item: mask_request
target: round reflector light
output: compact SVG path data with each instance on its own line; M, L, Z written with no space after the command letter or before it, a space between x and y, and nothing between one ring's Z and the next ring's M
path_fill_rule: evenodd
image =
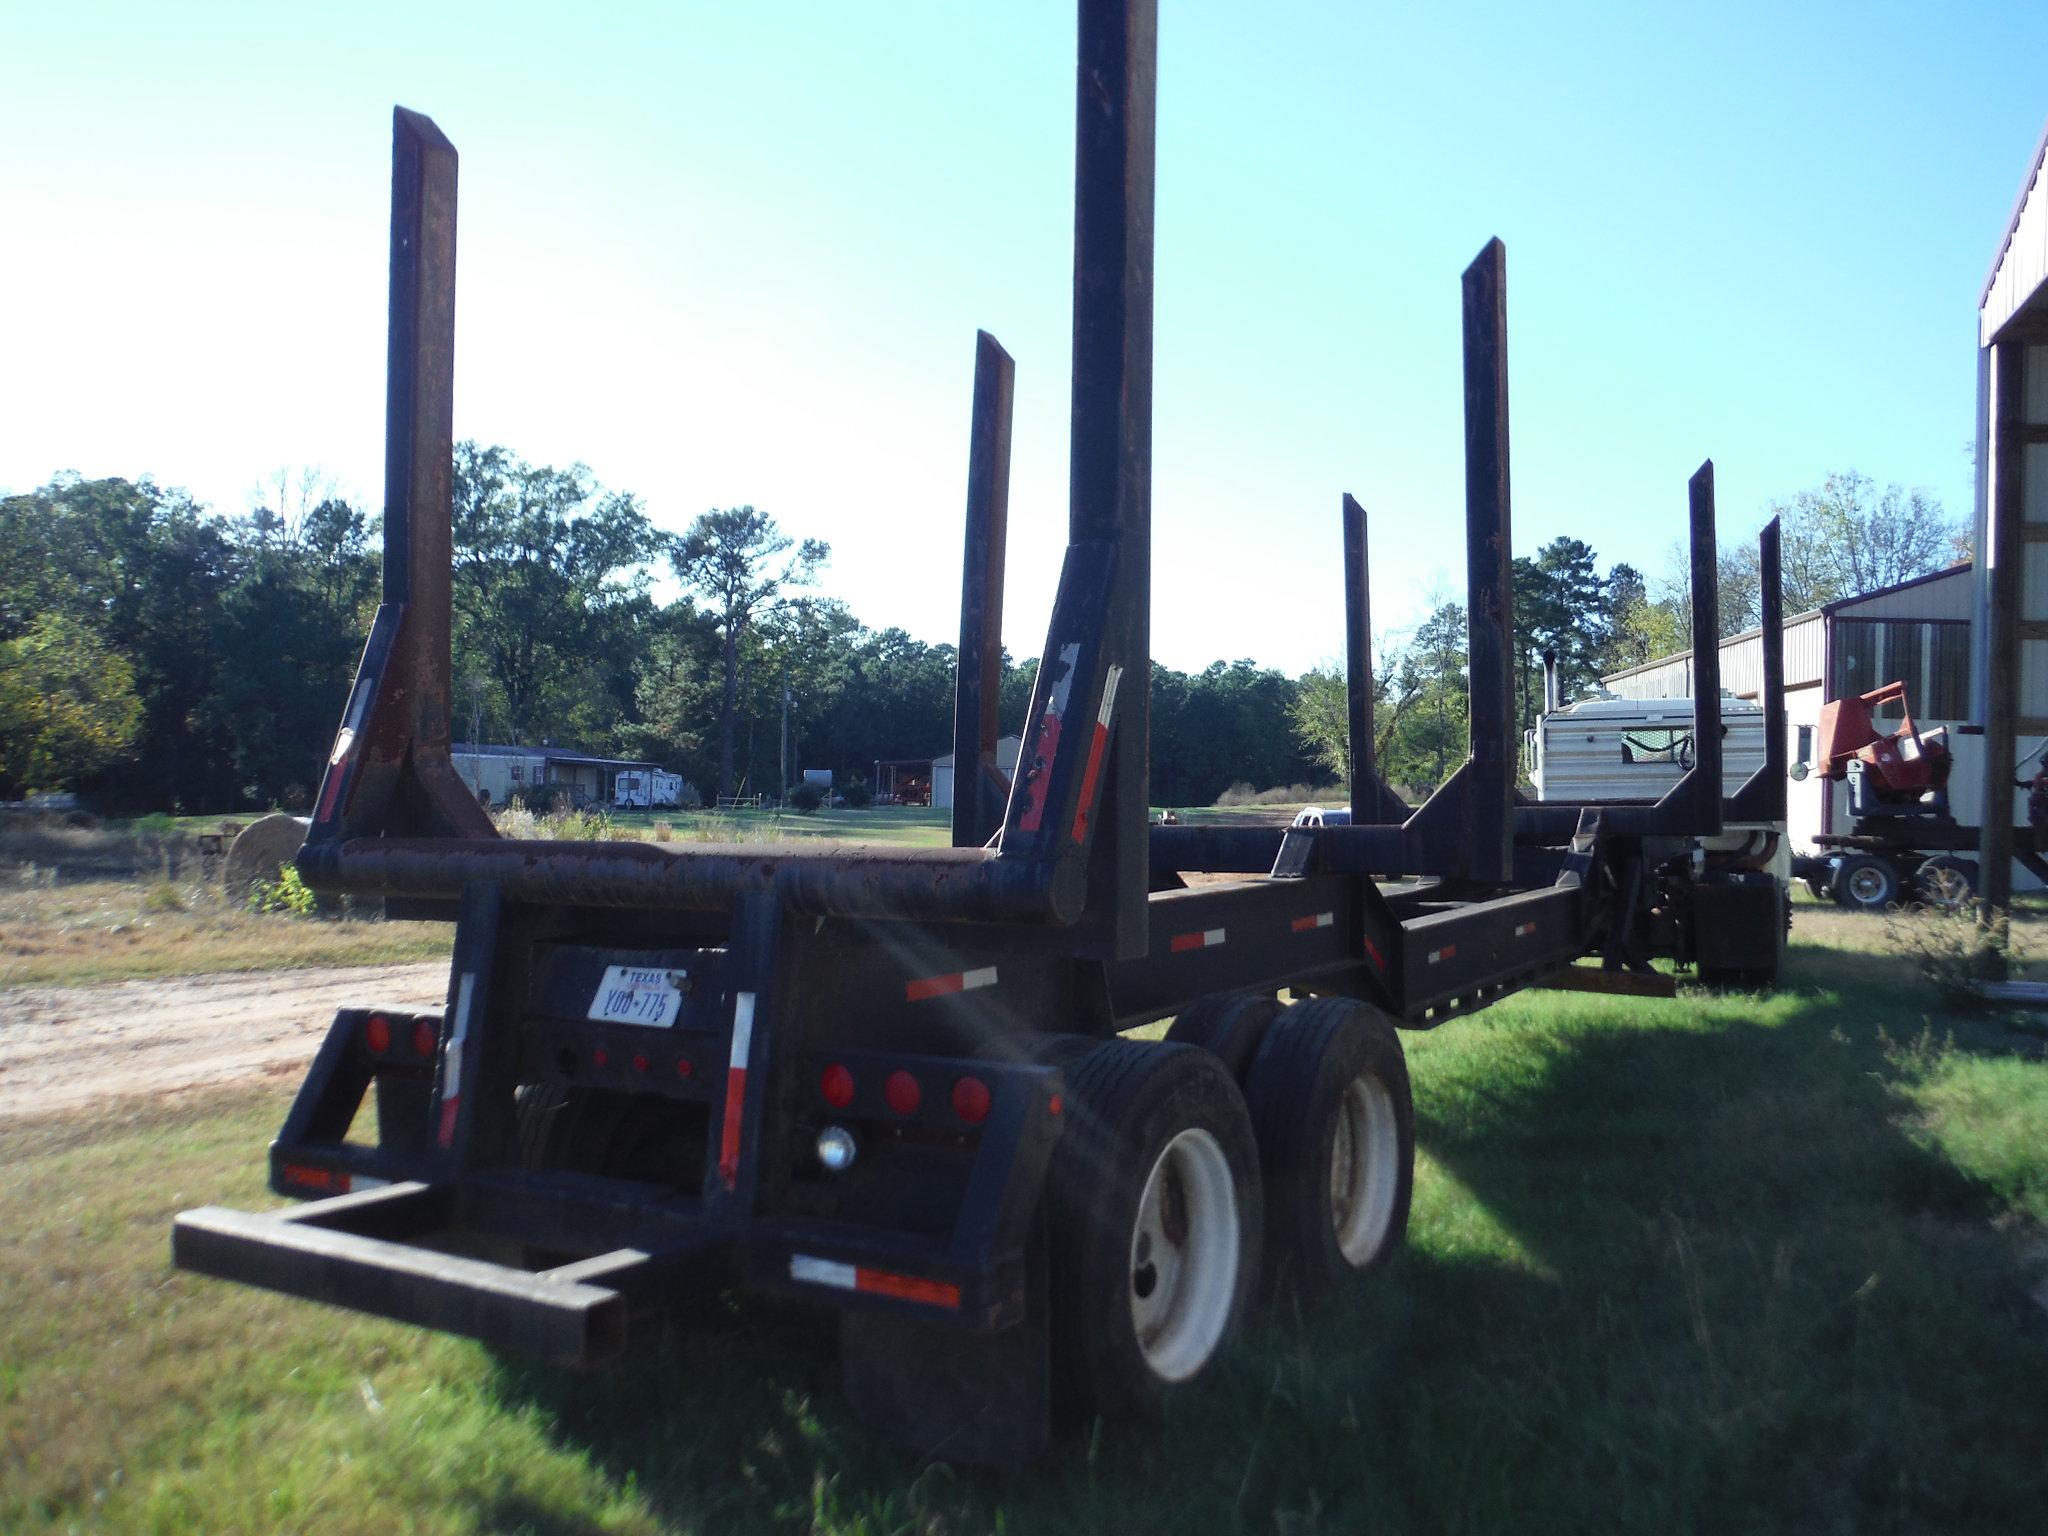
M365 1023L365 1043L373 1054L382 1054L388 1051L391 1045L391 1028L389 1018L380 1014L372 1014Z
M635 1052L631 1059L631 1064L634 1071L638 1073L645 1073L649 1071L651 1066L651 1059L643 1052Z
M855 1080L850 1070L841 1064L834 1063L827 1066L820 1075L819 1090L822 1098L830 1105L836 1108L845 1108L852 1103L855 1093Z
M978 1077L966 1076L955 1081L951 1093L951 1102L954 1113L962 1121L968 1124L978 1124L985 1120L991 1108L992 1094L987 1083Z
M608 1053L603 1047L598 1047L591 1052L591 1063L594 1068L602 1070L608 1065Z
M909 1116L917 1110L921 1102L921 1088L916 1078L907 1071L900 1069L889 1074L884 1083L884 1099L891 1111L900 1116Z
M852 1166L858 1154L858 1144L851 1131L839 1125L828 1125L819 1132L816 1145L819 1162L827 1172L839 1173Z
M694 1073L694 1064L688 1057L682 1057L677 1060L675 1067L678 1077L684 1079L690 1079Z
M434 1020L424 1019L416 1022L412 1034L412 1047L415 1054L424 1057L433 1056L438 1044L438 1027Z

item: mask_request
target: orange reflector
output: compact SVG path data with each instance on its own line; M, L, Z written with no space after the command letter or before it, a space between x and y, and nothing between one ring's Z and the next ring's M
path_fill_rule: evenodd
M364 1027L365 1042L371 1052L380 1055L389 1051L392 1041L390 1020L382 1014L372 1014L367 1020Z
M888 1296L892 1298L955 1309L960 1306L960 1288L956 1285L926 1278L858 1267L856 1271L855 1289L860 1292Z
M284 1164L279 1171L280 1181L298 1188L330 1194L342 1194L350 1192L351 1183L348 1173L305 1165Z
M415 1054L423 1058L432 1056L438 1044L438 1021L433 1019L422 1019L415 1024L412 1034L412 1047Z

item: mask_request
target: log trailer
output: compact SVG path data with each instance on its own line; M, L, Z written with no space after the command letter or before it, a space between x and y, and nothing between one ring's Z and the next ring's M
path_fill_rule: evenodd
M317 891L380 896L391 916L455 923L447 1002L440 1012L340 1011L268 1155L272 1189L308 1203L262 1214L208 1207L175 1218L178 1266L588 1366L620 1356L634 1319L739 1286L839 1308L844 1386L856 1411L884 1437L949 1458L1015 1464L1036 1456L1062 1418L1133 1411L1197 1379L1264 1288L1332 1285L1382 1261L1405 1233L1413 1167L1412 1108L1398 1028L1429 1029L1597 954L1618 977L1660 952L1731 972L1772 970L1784 935L1774 888L1704 874L1687 851L1731 820L1782 819L1784 731L1770 731L1770 760L1724 804L1715 676L1697 686L1695 767L1654 804L1522 805L1515 793L1504 247L1491 241L1463 275L1472 749L1449 782L1412 810L1374 772L1364 511L1343 499L1354 783L1350 825L1298 828L1147 825L1155 0L1083 0L1079 13L1069 537L1013 787L995 768L1013 362L985 333L975 365L955 739L961 776L949 848L922 851L513 840L500 836L450 766L450 505L456 153L430 120L395 113L383 594L296 867ZM1717 658L1712 465L1690 481L1695 656ZM1762 546L1775 638L1776 528ZM1172 1018L1165 1041L1127 1038L1132 1027Z

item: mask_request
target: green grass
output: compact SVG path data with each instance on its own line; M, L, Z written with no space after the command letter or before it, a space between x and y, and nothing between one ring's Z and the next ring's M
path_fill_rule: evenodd
M2026 1247L2048 1191L2048 1100L2040 1037L1991 1021L1940 1017L1873 920L1804 911L1783 990L1769 997L1688 993L1669 1003L1531 993L1407 1041L1416 1085L1420 1158L1410 1246L1391 1268L1330 1303L1266 1314L1217 1370L1155 1421L1071 1435L1029 1473L1000 1475L920 1465L869 1440L838 1401L828 1315L739 1297L648 1332L626 1366L587 1377L534 1366L470 1345L170 1272L168 1216L196 1202L266 1206L258 1165L285 1103L275 1090L0 1133L0 1530L493 1531L1145 1532L2038 1531L2048 1487L2048 1319L2027 1296Z
M821 810L808 814L785 810L665 811L607 811L606 816L615 829L638 838L653 838L656 823L669 823L678 837L696 841L735 842L766 841L785 842L824 841L908 847L944 847L950 840L950 810L890 806L856 810Z

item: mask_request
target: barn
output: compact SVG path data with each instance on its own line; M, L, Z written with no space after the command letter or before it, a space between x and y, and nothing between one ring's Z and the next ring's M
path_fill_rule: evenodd
M934 807L949 808L954 804L955 780L955 754L948 753L932 760L931 777L931 803ZM997 766L1004 775L1013 780L1021 749L1021 737L1013 734L1000 737L996 748Z

